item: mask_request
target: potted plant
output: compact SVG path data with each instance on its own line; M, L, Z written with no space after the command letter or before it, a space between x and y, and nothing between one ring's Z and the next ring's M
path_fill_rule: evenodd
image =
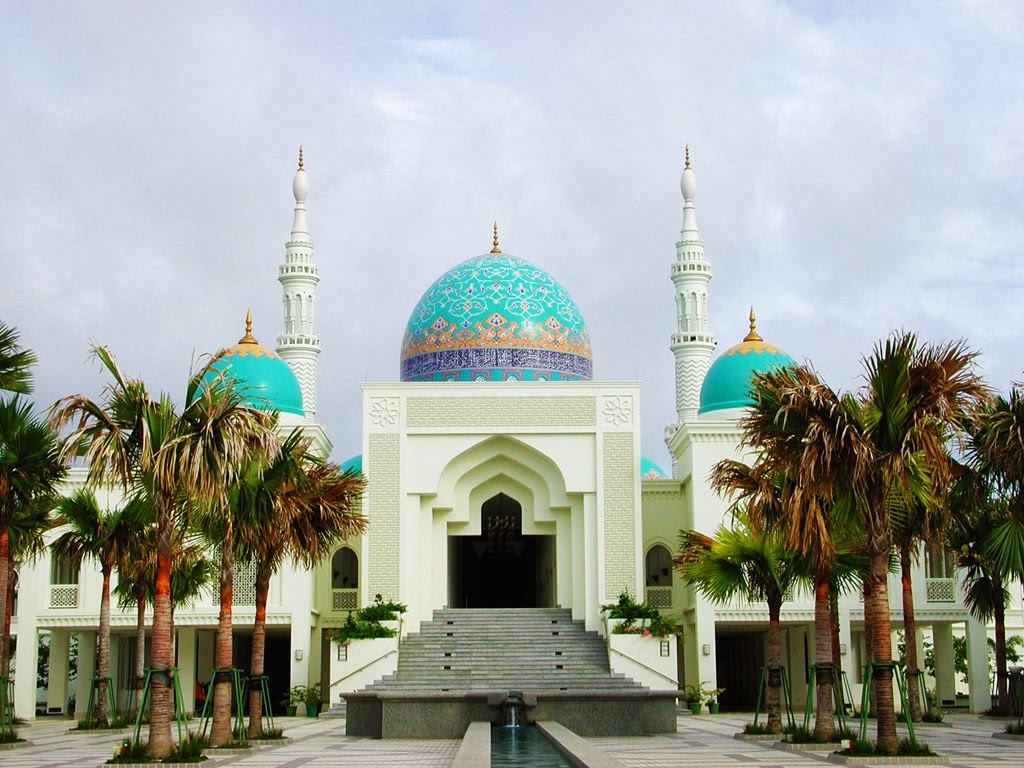
M322 696L320 683L315 684L304 688L303 694L303 698L306 708L307 717L318 717L320 708L322 704Z
M278 702L284 709L288 717L295 716L298 705L304 701L303 690L304 686L295 686L288 691Z
M718 697L726 690L723 688L707 688L702 691L709 710L709 714L718 714L720 702L719 704Z
M683 687L682 697L691 711L692 715L700 715L702 704L704 698L703 689L699 686L688 684Z

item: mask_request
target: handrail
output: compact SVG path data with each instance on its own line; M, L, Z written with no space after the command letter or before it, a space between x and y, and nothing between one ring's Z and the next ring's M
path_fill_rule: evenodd
M393 654L398 653L398 648L395 648L388 651L382 655L368 662L359 668L337 680L330 684L330 688L333 688L341 683L345 680L363 671L371 666Z
M627 654L616 648L613 648L609 642L609 651L617 654L633 662L669 682L678 690L678 681L673 679L635 658Z

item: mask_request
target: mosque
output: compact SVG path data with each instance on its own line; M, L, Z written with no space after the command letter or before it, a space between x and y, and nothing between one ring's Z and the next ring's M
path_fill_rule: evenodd
M723 606L710 603L681 582L670 567L680 530L693 528L712 535L726 517L729 504L708 487L709 469L722 458L744 458L738 427L752 373L792 362L792 358L760 336L751 310L749 334L718 355L708 315L711 272L695 216L696 179L688 154L682 175L683 225L669 268L678 322L669 344L675 359L676 419L664 431L673 466L664 472L641 453L639 382L594 380L590 338L583 312L563 285L541 267L501 250L496 225L491 250L453 266L428 287L412 311L401 344L398 381L362 384L361 453L346 464L365 473L368 530L311 571L286 566L272 581L267 612L267 671L276 692L319 681L332 697L337 652L325 634L378 594L408 604L403 632L413 632L442 607L563 607L590 630L606 632L601 607L626 590L674 619L682 631L671 651L676 667L660 677L660 689L688 683L723 688L723 706L752 709L765 659L766 606L741 600ZM328 455L332 443L317 419L319 337L313 322L319 277L307 220L308 181L301 154L293 185L295 201L293 224L278 275L283 291L283 326L274 351L256 341L248 324L240 341L222 352L217 363L246 385L254 402L280 411L282 429L302 428L321 455ZM22 567L14 631L17 670L36 669L40 644L49 649L49 686L37 691L33 675L16 675L16 714L67 712L71 700L85 701L99 618L100 571L89 562L77 569L48 555ZM957 700L952 660L954 633L968 636L971 678L987 681L986 630L963 609L962 595L945 558L928 556L915 583L920 637L934 645L939 671L935 684L942 701ZM217 616L215 596L209 594L175 613L177 663L185 692L211 677ZM814 647L812 595L796 592L783 608L784 657L796 702L803 702ZM134 612L112 611L112 671L119 697L127 697L134 663ZM863 656L863 610L856 595L843 597L840 610L843 665L856 688ZM254 608L254 573L238 564L235 577L236 666L247 668ZM970 704L979 712L988 707L987 685L972 686ZM68 682L72 646L77 650L78 681ZM84 483L85 469L72 469L68 487ZM505 543L501 560L491 557L496 536ZM118 501L111 491L100 495L101 503Z

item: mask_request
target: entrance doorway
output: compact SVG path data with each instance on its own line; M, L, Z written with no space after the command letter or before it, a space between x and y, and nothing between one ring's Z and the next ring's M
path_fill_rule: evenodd
M522 505L511 497L500 493L481 504L481 536L449 536L449 606L455 608L487 608L554 607L555 536L524 535L522 531Z

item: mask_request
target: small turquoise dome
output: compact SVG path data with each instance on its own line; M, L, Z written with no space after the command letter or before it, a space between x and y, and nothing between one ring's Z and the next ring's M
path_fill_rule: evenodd
M362 472L362 455L361 454L351 457L340 465L341 471L345 473L354 472Z
M592 356L588 329L578 308L565 289L544 270L523 259L499 251L496 233L493 252L464 261L446 272L428 288L412 312L403 339L401 354L401 381L589 380L592 375Z
M304 416L301 390L292 368L273 351L259 344L251 333L251 315L246 316L246 333L237 344L220 352L209 365L211 369L224 373L225 378L233 380L235 385L244 389L243 401L248 407ZM211 379L215 374L210 372L204 378Z
M663 480L670 479L668 475L654 462L645 456L641 456L641 462L640 469L641 479L646 480Z
M706 375L701 389L699 414L720 410L745 407L752 405L750 390L754 374L797 364L792 358L782 350L764 341L756 332L754 315L751 310L749 333L742 342L727 349L711 366Z

